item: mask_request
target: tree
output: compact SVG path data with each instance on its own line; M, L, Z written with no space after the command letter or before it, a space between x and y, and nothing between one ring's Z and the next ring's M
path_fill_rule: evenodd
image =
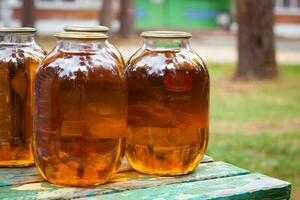
M238 28L238 50L239 54L238 59L238 66L235 75L236 79L255 79L272 78L277 75L277 70L275 58L274 36L273 29L273 24L274 18L273 16L274 0L262 0L258 1L250 0L236 0L236 5Z
M120 3L120 14L119 18L120 24L120 35L123 37L127 37L125 38L131 37L134 35L135 31L135 0L121 0Z
M113 14L113 0L103 0L102 3L103 1L100 17L100 24L108 27L111 28L112 22L114 17Z
M23 0L22 13L22 26L25 27L34 27L35 25L35 21L36 15L35 11L34 0Z

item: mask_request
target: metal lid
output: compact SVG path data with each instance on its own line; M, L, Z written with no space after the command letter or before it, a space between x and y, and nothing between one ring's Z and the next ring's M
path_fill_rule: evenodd
M141 36L145 38L189 38L193 36L191 34L187 32L175 31L146 31L141 33Z
M109 31L109 28L105 26L67 26L63 28L65 29L64 30L68 32L96 32L105 33Z
M54 37L61 39L107 39L108 37L107 35L103 33L87 32L59 32L55 34L54 33Z
M31 27L1 27L0 29L0 33L35 33L36 31L36 29Z

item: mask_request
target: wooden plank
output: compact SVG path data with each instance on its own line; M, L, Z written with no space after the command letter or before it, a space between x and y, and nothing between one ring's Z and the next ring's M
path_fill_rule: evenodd
M282 200L290 198L291 187L290 183L286 182L260 174L249 174L247 175L237 176L193 182L187 182L179 184L165 185L143 189L133 190L99 196L95 196L94 199L125 199L130 200L141 199L145 200L156 199L164 200L171 199L203 199L207 200L218 199L231 199L235 200L239 199L256 200Z
M40 175L36 167L26 167L24 168L0 168L0 187L7 186L8 186L31 183L40 182L44 181L42 177ZM132 171L133 170L128 163L126 158L125 158L122 163L121 168L117 171L122 172ZM205 155L202 160L202 163L212 162L214 160L210 157Z
M0 168L0 188L4 186L8 186L15 185L30 183L41 182L45 180L40 176L40 175L36 167L27 167L23 168Z
M243 169L230 164L218 161L220 162L203 163L199 165L199 166L194 172L187 175L181 176L166 176L146 175L138 173L139 172L132 171L125 173L120 173L116 175L114 179L112 179L111 184L108 184L104 187L111 189L120 191L125 190L130 190L143 188L147 188L162 185L172 184L179 183L190 182L202 180L213 179L223 177L233 176L245 174L249 174L249 171Z
M204 155L202 159L201 163L205 163L212 162L215 160L211 157L206 155Z
M132 171L117 174L112 180L111 183L91 188L79 188L61 187L55 186L46 182L37 183L33 183L22 185L9 186L5 187L0 187L0 199L6 197L10 199L13 199L21 197L26 197L26 199L30 199L41 198L41 199L48 198L54 199L59 198L78 198L109 194L130 190L134 190L173 184L171 185L186 183L192 183L201 180L214 179L222 177L235 176L249 173L248 171L223 162L211 162L209 163L200 164L195 172L184 176L168 177L163 177L151 175L145 175Z

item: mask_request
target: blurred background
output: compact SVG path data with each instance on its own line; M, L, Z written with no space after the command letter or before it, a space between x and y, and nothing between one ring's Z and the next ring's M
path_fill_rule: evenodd
M0 0L0 25L12 27L19 26L35 26L38 30L38 41L48 52L55 46L55 40L51 34L62 30L65 25L105 25L110 27L110 41L119 48L126 60L141 46L142 42L139 33L145 30L184 30L192 33L193 37L191 41L192 48L206 61L211 77L211 105L210 142L207 154L218 160L229 162L252 171L264 173L291 182L292 186L293 199L300 198L300 0L193 0L22 0Z
M194 47L206 61L231 62L236 62L238 57L236 49L237 43L235 36L238 28L237 21L237 14L236 1L232 0L187 0L183 1L177 0L0 0L0 25L13 27L16 26L33 26L37 28L42 41L47 50L51 50L55 44L55 40L50 36L56 32L62 31L63 27L67 25L105 25L110 27L111 40L118 46L127 59L141 44L135 39L142 30L183 30L192 32L194 37L192 43ZM298 54L300 43L300 0L273 0L274 14L274 31L276 35L277 61L281 63L300 63L300 57ZM249 13L250 18L253 13Z

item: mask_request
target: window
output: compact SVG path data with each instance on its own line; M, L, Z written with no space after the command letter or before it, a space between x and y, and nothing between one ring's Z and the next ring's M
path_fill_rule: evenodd
M281 6L286 7L290 7L290 0L283 0L283 5Z
M281 14L285 14L300 15L300 0L276 0L275 7L275 9L276 13Z
M37 8L56 9L71 9L69 10L76 9L96 9L100 8L100 4L102 0L35 0L36 2L36 6Z

